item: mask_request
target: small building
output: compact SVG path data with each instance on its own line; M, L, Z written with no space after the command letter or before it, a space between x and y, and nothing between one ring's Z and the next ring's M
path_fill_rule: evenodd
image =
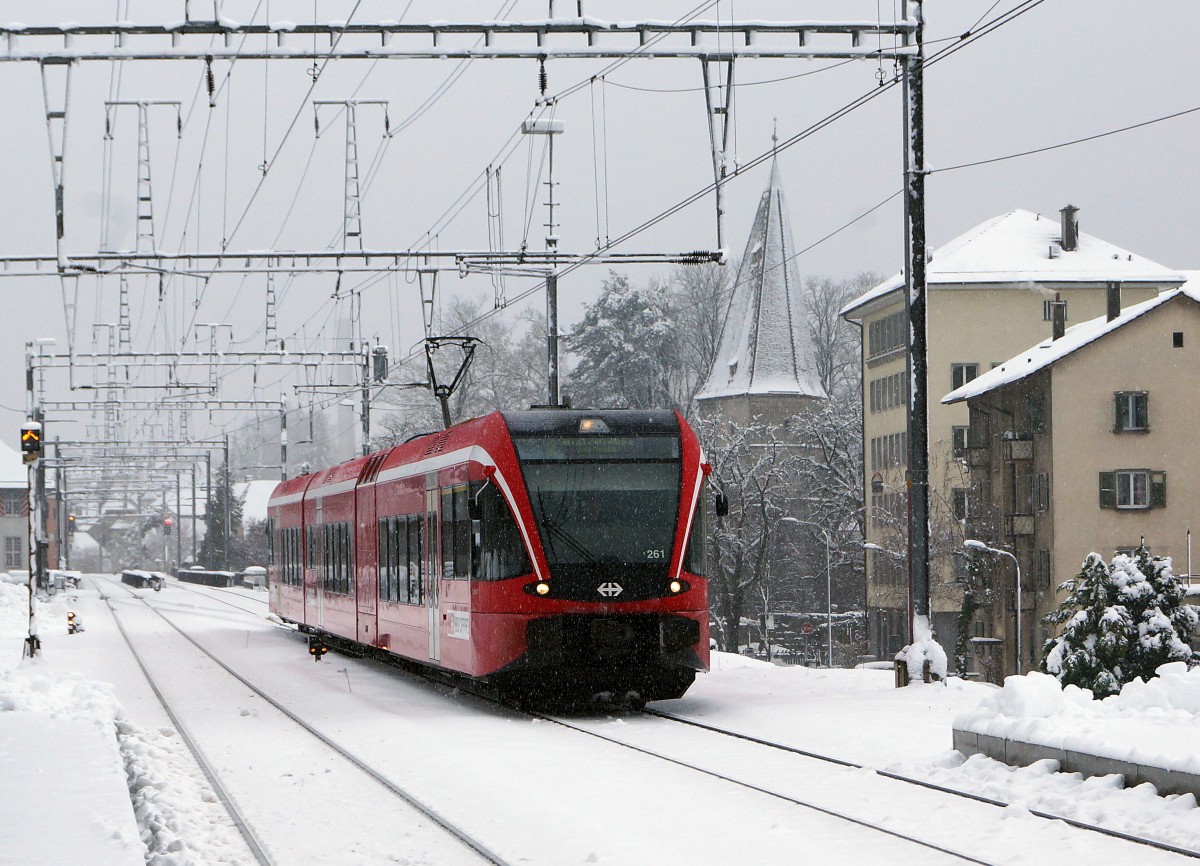
M1079 230L1078 209L1067 205L1055 219L1024 210L1009 211L977 226L931 252L927 273L929 471L931 616L936 638L948 650L955 646L962 601L962 521L968 507L967 448L968 412L964 405L939 403L939 395L970 382L1049 333L1053 300L1063 301L1068 322L1085 321L1105 312L1109 284L1120 286L1119 303L1137 304L1184 283L1184 275ZM907 318L905 313L903 273L897 273L844 307L842 315L862 330L863 487L868 508L866 540L896 555L867 555L868 652L889 659L908 639L908 576L906 567L909 374L906 363Z
M1192 574L1190 531L1200 514L1200 453L1197 449L1200 412L1196 391L1200 376L1200 278L1132 306L1121 309L1118 284L1109 285L1107 314L1066 329L1060 320L1042 341L947 394L941 403L969 409L968 443L970 490L966 534L1016 555L1022 584L1021 628L1025 671L1040 664L1042 644L1052 635L1041 619L1061 602L1057 586L1078 573L1087 553L1129 552L1143 542L1156 555L1172 557L1176 574ZM1003 641L992 679L1015 672L1016 578L1011 559L980 554L992 599L975 613L972 635Z
M29 570L28 513L29 507L27 469L22 460L22 454L0 441L0 535L3 539L4 570Z

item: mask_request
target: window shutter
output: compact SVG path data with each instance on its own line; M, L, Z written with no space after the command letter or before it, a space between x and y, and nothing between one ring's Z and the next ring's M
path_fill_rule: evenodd
M1118 393L1114 395L1114 430L1118 432L1128 428L1128 401L1126 395Z
M1150 508L1165 508L1167 503L1166 498L1166 472L1152 472L1150 475Z
M1115 480L1116 476L1116 472L1099 472L1099 507L1103 509L1116 509L1116 485Z

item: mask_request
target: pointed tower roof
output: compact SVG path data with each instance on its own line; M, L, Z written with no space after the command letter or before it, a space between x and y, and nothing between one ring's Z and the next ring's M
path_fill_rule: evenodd
M781 395L823 398L827 396L810 364L810 339L802 316L801 286L795 263L794 244L777 162L773 160L768 187L764 190L738 271L713 369L697 396L698 400L749 395Z

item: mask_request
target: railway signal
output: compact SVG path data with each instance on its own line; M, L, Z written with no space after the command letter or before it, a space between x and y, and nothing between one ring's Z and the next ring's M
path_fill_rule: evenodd
M329 649L317 637L310 637L309 642L309 652L313 657L315 661L319 662Z
M41 456L42 448L42 425L36 421L29 421L21 426L21 448L25 462L32 462Z
M164 517L162 522L164 534L168 536L172 534L173 526L174 522L172 518L168 517Z

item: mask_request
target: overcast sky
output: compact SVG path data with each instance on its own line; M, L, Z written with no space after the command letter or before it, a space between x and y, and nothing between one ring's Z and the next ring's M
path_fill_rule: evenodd
M118 113L105 162L105 99L180 99L185 123L180 140L168 108L151 115L151 156L158 246L166 250L259 249L322 249L341 242L344 131L339 117L323 113L321 138L314 138L312 99L386 99L394 137L383 142L381 111L360 108L359 141L363 172L381 152L379 169L363 201L364 245L376 249L410 249L472 185L532 111L539 93L535 61L386 61L330 63L311 94L304 61L216 63L217 106L207 107L201 62L87 63L76 68L72 83L66 175L67 250L84 255L99 249L108 170L108 247L128 250L134 243L136 113ZM1200 34L1200 4L1187 0L1137 4L1112 0L1049 0L928 70L926 113L929 169L941 169L1067 142L1197 107L1193 53ZM930 175L928 186L929 239L935 247L985 219L1018 207L1051 215L1068 202L1079 207L1082 229L1173 268L1200 267L1196 249L1199 112L1132 131L1032 156ZM598 237L617 237L711 182L711 166L698 60L634 60L559 101L554 116L567 124L554 153L562 251L591 251ZM901 104L898 88L779 154L797 248L807 248L901 188ZM877 62L745 60L738 62L733 157L743 164L770 149L773 123L784 141L876 86ZM53 197L37 65L0 62L5 202L0 214L0 250L9 255L54 252ZM260 277L215 279L204 289L190 281L132 278L134 349L194 346L194 322L229 322L237 349L261 348L266 285ZM23 409L23 343L34 336L54 336L65 350L63 301L57 279L4 280L7 314L0 323L0 402L14 441ZM899 198L798 258L800 274L840 278L867 271L890 275L903 263ZM547 0L465 0L461 2L317 0L316 20L469 20L545 18ZM334 277L278 279L280 335L329 347L350 302L332 300ZM183 19L183 1L0 2L0 21L30 24L114 20L170 22ZM362 335L402 354L421 338L417 288L400 275L362 285ZM544 193L534 187L541 152L522 142L502 164L505 246L544 245ZM705 19L891 20L895 0L723 1L696 16ZM627 242L621 252L682 251L716 247L712 198L705 199ZM930 54L970 28L1021 4L1014 0L929 0L925 3ZM727 185L727 248L739 256L768 170L765 165L738 176ZM91 349L95 322L116 322L118 282L81 281L75 347ZM585 14L608 20L674 20L698 8L695 2L585 2ZM486 197L478 194L438 234L439 249L487 247ZM313 21L314 2L228 0L221 12L237 21ZM595 296L607 269L591 266L562 280L565 328ZM546 70L552 95L589 80L604 64L551 58ZM491 279L442 274L443 293L493 296ZM266 375L225 396L278 398L281 386ZM641 281L666 270L631 265L630 278ZM211 14L211 3L192 0L193 17ZM48 399L66 399L65 381L55 381ZM506 292L512 298L532 283L511 279ZM275 159L265 180L259 170L265 154ZM561 15L575 0L556 0Z

